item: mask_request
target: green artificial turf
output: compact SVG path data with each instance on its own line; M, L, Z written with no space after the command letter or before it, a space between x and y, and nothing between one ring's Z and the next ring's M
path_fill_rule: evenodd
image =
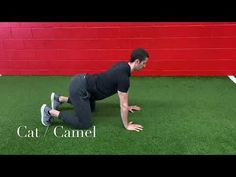
M129 104L142 106L142 110L129 115L129 120L144 126L143 132L131 132L123 128L119 111L119 101L117 95L111 97L97 102L97 110L93 115L93 124L96 128L96 137L62 138L58 138L53 135L53 131L56 126L64 125L64 129L73 130L64 124L59 120L55 120L54 124L50 126L45 136L46 127L42 126L40 120L40 108L43 103L50 104L50 95L52 91L67 95L67 90L70 77L64 76L4 76L0 78L0 96L1 100L0 115L0 154L113 154L141 154L236 154L236 85L226 77L132 77L129 93ZM40 137L30 138L20 138L17 134L17 128L22 125L33 130L38 129ZM65 109L68 111L73 111L72 106L68 104L64 104L60 109Z

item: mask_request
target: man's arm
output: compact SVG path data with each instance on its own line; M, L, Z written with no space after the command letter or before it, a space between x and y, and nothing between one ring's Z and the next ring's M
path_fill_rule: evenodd
M128 114L129 110L128 101L128 93L125 93L118 91L118 95L120 100L120 110L122 121L124 126L127 130L131 130L138 131L143 130L143 127L142 126L137 124L133 124L133 123L128 121Z

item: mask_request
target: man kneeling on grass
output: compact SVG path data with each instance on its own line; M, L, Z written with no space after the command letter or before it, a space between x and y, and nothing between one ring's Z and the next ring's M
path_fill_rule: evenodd
M148 61L149 56L148 52L141 48L139 48L132 51L130 61L128 62L120 62L114 65L106 71L98 74L80 74L73 77L70 82L69 89L69 97L64 96L57 94L53 92L51 95L51 108L44 104L41 107L41 121L43 125L48 126L52 123L54 117L61 119L65 123L70 125L75 128L82 129L87 129L92 126L91 121L91 114L95 109L95 101L98 100L104 99L117 93L119 97L120 103L120 112L122 120L124 127L128 130L135 131L139 131L143 130L143 126L138 124L134 124L128 121L128 112L131 112L141 110L140 106L128 106L128 90L130 85L130 81L129 77L133 71L138 71L144 68ZM60 111L56 110L61 103L69 103L73 105L75 110L75 113L64 111Z

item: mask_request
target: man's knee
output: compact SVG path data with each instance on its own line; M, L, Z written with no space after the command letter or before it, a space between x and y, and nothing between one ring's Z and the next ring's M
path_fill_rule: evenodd
M90 124L83 124L81 127L81 129L88 129L93 125L89 123Z
M79 122L75 124L74 123L74 128L79 129L88 129L93 125L89 122Z

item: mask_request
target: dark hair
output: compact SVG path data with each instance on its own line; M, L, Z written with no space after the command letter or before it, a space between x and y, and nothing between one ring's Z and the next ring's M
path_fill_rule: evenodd
M149 59L149 55L147 51L142 48L136 48L138 49L134 49L131 54L130 62L134 62L137 58L140 62L144 61L148 56Z

